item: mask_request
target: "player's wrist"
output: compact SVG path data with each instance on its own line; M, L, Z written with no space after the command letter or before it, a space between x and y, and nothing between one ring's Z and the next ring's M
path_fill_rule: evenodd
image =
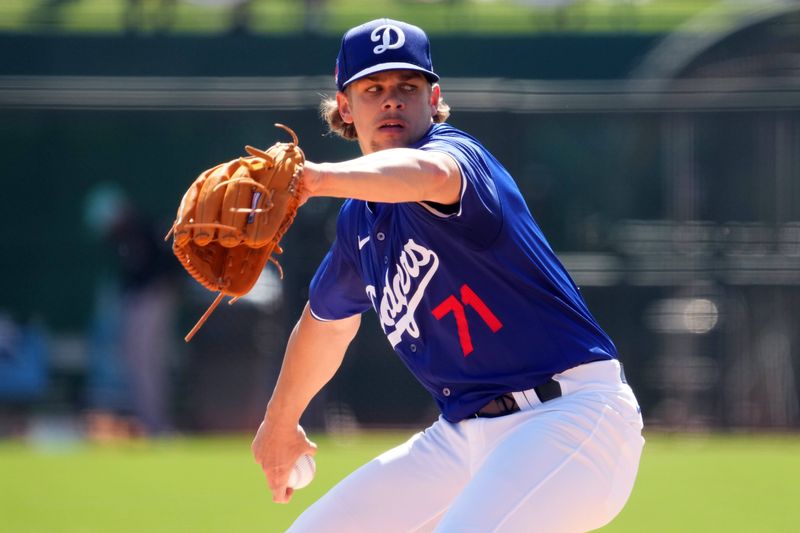
M315 163L307 160L304 167L304 172L303 179L306 190L307 189L309 197L320 196L324 196L324 185L326 177L326 169L329 164L323 163Z
M263 422L269 425L272 429L284 428L288 430L294 431L299 424L299 420L302 413L296 412L287 406L275 403L271 400L264 414Z

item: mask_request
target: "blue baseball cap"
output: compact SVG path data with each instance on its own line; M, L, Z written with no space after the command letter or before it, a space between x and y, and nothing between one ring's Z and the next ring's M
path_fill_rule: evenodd
M423 30L416 26L399 21L384 18L368 22L347 31L343 37L336 63L335 80L337 88L341 91L352 82L377 72L401 69L418 71L424 74L429 81L436 82L440 78L433 70L430 52L430 44L427 36Z

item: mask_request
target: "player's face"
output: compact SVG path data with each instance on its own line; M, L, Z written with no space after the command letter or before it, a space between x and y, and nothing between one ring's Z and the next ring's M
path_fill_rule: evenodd
M378 73L356 81L349 85L345 93L337 93L340 114L345 122L354 124L362 152L366 154L389 148L406 147L420 139L427 131L431 124L438 105L440 90L438 85L432 86L421 73L408 70L392 70Z

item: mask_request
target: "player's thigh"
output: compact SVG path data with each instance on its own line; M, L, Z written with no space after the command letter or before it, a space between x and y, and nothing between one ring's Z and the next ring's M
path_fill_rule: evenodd
M512 415L524 421L507 433L488 455L476 474L439 523L437 532L576 532L595 529L609 522L621 509L630 494L638 467L643 440L639 429L607 403L577 398L563 398L545 411ZM491 423L510 421L488 420L487 432L492 432Z
M351 533L364 532L375 533L431 531L451 502L467 483L466 444L457 427L440 421L424 432L416 435L405 443L385 453L361 467L343 480L303 513L289 531L293 533L302 532Z

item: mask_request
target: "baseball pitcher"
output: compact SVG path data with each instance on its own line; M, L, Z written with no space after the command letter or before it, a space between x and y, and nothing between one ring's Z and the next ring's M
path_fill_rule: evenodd
M338 218L336 239L311 281L309 300L288 341L281 373L251 448L277 503L290 501L289 476L297 458L317 452L298 423L311 398L333 377L359 327L361 314L373 308L392 348L433 397L442 414L432 426L356 470L301 515L290 532L577 532L599 528L618 515L632 491L644 442L638 402L623 376L614 344L592 316L576 286L555 255L506 169L473 137L445 123L449 114L432 64L428 38L420 28L396 20L380 19L355 27L344 35L336 63L337 96L322 103L332 132L357 141L364 156L340 163L303 162L299 203L318 196L346 198Z

